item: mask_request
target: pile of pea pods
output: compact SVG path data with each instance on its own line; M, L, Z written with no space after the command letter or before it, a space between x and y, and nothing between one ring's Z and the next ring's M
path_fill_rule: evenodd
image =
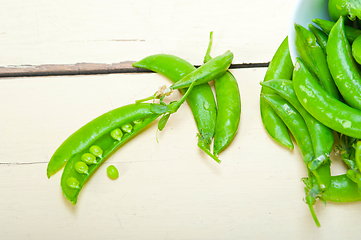
M317 200L335 202L350 202L361 201L361 74L360 70L361 58L361 8L359 4L345 6L340 4L343 1L329 0L328 5L331 21L320 19L313 19L308 28L295 23L296 36L295 45L299 55L294 66L290 56L287 36L278 48L267 70L262 86L260 102L261 115L264 127L272 138L280 144L293 150L294 146L289 133L291 133L301 152L308 176L302 179L305 186L305 201L308 205L316 225L321 226L314 211L314 205ZM332 176L330 171L331 165L330 153L333 149L339 155L349 170L343 175Z
M162 131L171 115L175 113L186 100L192 111L198 131L198 147L220 164L219 154L228 147L237 133L241 112L241 99L237 81L228 69L233 61L233 54L230 50L212 59L210 54L213 38L213 32L211 32L209 43L204 60L204 64L197 68L185 60L176 56L168 54L158 54L149 56L133 64L134 67L148 69L165 76L174 83L169 87L163 86L154 94L149 97L139 100L134 103L114 109L92 120L68 137L57 149L49 161L47 168L47 174L49 178L64 167L61 179L61 188L64 196L75 205L82 187L100 166L119 148L144 130L149 125L159 118L158 123L158 130ZM178 88L183 94L182 99L166 104L164 99ZM115 179L119 176L118 170L111 164L107 169L108 178ZM216 99L208 82L214 81Z

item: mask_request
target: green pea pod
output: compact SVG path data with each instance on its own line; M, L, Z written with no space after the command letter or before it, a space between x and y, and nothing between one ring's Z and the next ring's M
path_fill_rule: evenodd
M356 183L351 180L344 174L341 175L333 176L332 175L330 187L325 191L323 193L319 193L313 186L316 180L317 179L311 178L304 178L303 181L306 185L305 189L306 195L306 202L308 205L317 226L320 227L320 224L314 211L313 206L318 198L325 203L328 201L335 202L352 202L361 201L361 195Z
M189 105L193 114L199 133L199 141L202 141L202 145L208 150L215 133L216 117L217 111L213 91L207 82L196 86L193 89L189 94L187 98L188 105ZM133 67L144 68L162 74L174 83L178 82L183 77L197 69L191 64L185 60L176 56L168 54L156 54L144 58L137 62L133 63ZM187 88L179 89L183 94L187 91Z
M268 133L275 141L284 146L288 148L293 149L294 147L287 128L282 120L267 102L260 98L260 111L263 124L265 128ZM264 78L264 82L273 79L291 79L292 75L293 67L292 58L291 60L288 44L288 37L286 37L278 48L269 65ZM274 93L273 90L262 87L261 92L263 94L270 94Z
M326 48L328 39L328 35L322 30L316 27L312 24L308 24L310 25L308 26L311 32L315 35L317 42L324 52L326 55Z
M286 125L292 134L295 140L301 151L302 156L304 161L306 165L313 159L314 153L311 139L306 123L302 117L293 106L284 99L278 95L274 94L261 94L261 96L275 111L280 117Z
M65 166L63 172L61 179L61 186L63 194L66 198L74 204L76 204L79 193L86 182L92 175L109 156L117 149L138 134L157 118L160 116L156 114L153 114L146 117L142 117L142 122L138 124L134 124L131 132L124 134L121 140L115 139L111 136L110 132L102 134L100 138L93 140L92 144L100 147L104 151L101 158L96 158L96 162L92 163L88 163L88 174L83 174L78 172L76 168L76 163L83 161L81 157L85 154L89 154L89 148L86 148L72 156ZM134 113L134 111L123 111L124 114ZM126 121L127 124L133 124L132 121ZM111 119L109 122L102 122L111 124ZM69 179L70 179L72 184L69 184ZM127 117L126 120L130 120ZM83 140L87 140L84 137ZM91 131L91 127L89 130Z
M289 80L276 79L274 80L270 80L266 82L261 83L262 86L271 88L273 90L291 104L302 116L306 124L310 134L313 147L315 155L315 159L311 161L308 165L311 171L315 170L325 163L328 163L328 169L329 167L329 161L330 163L329 155L332 150L334 142L334 135L333 130L327 127L321 123L306 111L297 98L296 94L293 87L293 82Z
M189 87L194 80L196 86L197 85L202 84L213 80L223 75L227 71L231 64L233 59L233 52L227 51L221 55L214 58L208 62L202 65L194 71L188 74L178 81L169 87L171 90Z
M331 30L335 23L335 22L330 21L322 19L313 19L312 21L317 25L327 34L329 34ZM350 26L343 26L345 27L345 31L346 37L351 44L357 37L361 35L361 30L354 28Z
M358 186L344 174L340 175L334 176L331 177L331 184L330 186L319 198L324 201L339 202L352 202L361 201L361 193L358 189Z
M270 94L262 95L262 96L273 108L285 123L290 130L298 145L301 151L303 158L305 164L309 173L313 175L313 177L317 179L317 185L321 191L322 191L329 187L330 181L330 163L331 162L327 161L320 167L311 171L308 166L314 158L314 153L311 136L306 123L301 114L287 101L279 95Z
M302 26L298 24L295 24L296 40L295 42L296 48L301 58L306 66L310 71L314 75L318 78L322 87L334 97L338 99L341 99L339 92L332 77L329 69L327 63L326 55L320 46L318 45L317 40L313 33Z
M327 47L327 60L330 71L333 78L340 92L344 99L350 106L355 108L361 111L361 76L357 64L352 56L351 47L349 43L346 38L344 28L344 22L343 17L341 17L334 26L331 31L329 35Z
M47 174L48 178L62 168L67 161L74 155L88 148L104 134L113 130L120 126L138 119L145 118L152 118L161 114L165 109L157 114L154 111L154 104L144 103L140 104L131 104L110 111L100 116L82 127L71 135L60 145L51 158L47 167Z
M217 115L215 132L213 150L213 155L217 155L216 156L228 146L234 138L237 132L240 120L241 112L241 101L239 87L236 79L230 71L226 71L222 76L214 80L217 103ZM210 38L209 43L206 54L204 60L204 64L212 59L210 55L213 39L213 32L210 32Z
M300 58L297 59L293 76L293 83L294 89L299 100L302 105L313 117L326 126L345 135L357 138L361 138L361 111L357 110L334 98L325 91L318 83L314 77L307 69Z
M352 44L352 55L354 59L355 59L358 64L361 64L361 36L359 36L359 37L355 39L355 40Z
M305 188L306 196L306 202L309 207L312 216L317 226L321 226L320 225L318 220L312 205L316 202L316 197L321 193L320 189L326 190L326 185L329 186L330 184L330 168L326 164L318 169L311 172L308 167L308 164L312 161L314 153L310 135L306 124L303 118L291 104L281 97L277 95L268 94L262 96L273 108L282 119L290 130L296 141L296 142L300 149L303 157L303 160L306 166L309 181L306 185L308 189Z
M215 80L215 87L218 111L216 125L214 140L213 154L217 155L227 147L231 142L234 138L237 132L240 120L241 112L241 102L240 93L237 81L231 72L227 71L224 75Z
M360 19L361 19L361 4L360 0L329 0L328 3L328 8L329 14L332 20L337 21L341 15L349 18L352 21L356 20L356 17Z

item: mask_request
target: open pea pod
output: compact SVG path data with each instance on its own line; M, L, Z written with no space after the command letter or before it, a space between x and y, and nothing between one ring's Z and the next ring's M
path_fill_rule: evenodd
M139 133L157 118L161 115L157 114L152 114L152 115L135 119L127 119L123 124L112 130L104 134L99 138L91 143L90 147L84 149L71 157L65 166L61 179L61 187L64 196L74 204L76 204L78 195L84 185L89 178L110 155L122 145L134 137Z
M121 126L136 120L143 119L152 118L155 116L159 116L163 113L168 110L165 106L159 106L155 104L145 103L139 104L130 104L110 111L96 118L79 129L70 136L60 145L51 158L47 167L47 174L48 178L60 170L69 159L76 154L87 149L95 142L104 135Z

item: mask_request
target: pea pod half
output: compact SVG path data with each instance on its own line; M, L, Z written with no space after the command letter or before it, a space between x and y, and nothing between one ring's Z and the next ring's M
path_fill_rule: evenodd
M123 125L139 119L146 119L160 116L165 109L161 112L157 113L157 105L146 103L140 104L131 104L110 111L96 118L79 129L70 136L60 145L51 158L47 167L47 174L48 178L62 168L67 161L73 156L91 147L91 145L105 134Z
M110 155L117 149L135 136L152 122L161 115L154 113L148 116L144 116L134 119L134 117L124 117L122 122L114 128L110 129L94 141L91 142L91 146L86 148L72 156L65 166L63 172L61 179L61 187L64 196L74 204L76 204L78 195L84 185L89 178ZM85 173L81 171L77 168L77 163L84 162L88 165L88 171ZM96 156L94 152L91 149L92 146L96 146L103 151L101 156ZM121 108L124 115L134 113L134 111L124 111L125 106ZM94 159L91 161L86 161L87 158ZM122 126L126 126L125 129L122 130ZM119 133L113 133L114 129ZM132 107L137 107L137 104Z

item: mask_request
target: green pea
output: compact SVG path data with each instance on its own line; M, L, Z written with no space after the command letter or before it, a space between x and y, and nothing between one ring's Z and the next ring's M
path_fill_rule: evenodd
M133 128L133 126L132 125L128 123L129 124L126 124L122 126L121 127L121 128L124 132L131 133L131 132Z
M86 174L86 175L90 174L88 172L88 167L84 162L80 161L78 162L76 162L74 166L75 166L75 170L79 173L82 174Z
M78 180L73 177L69 177L67 180L67 186L74 189L79 188L79 184Z
M102 158L103 151L99 146L95 145L94 145L90 147L89 152L96 156L97 157Z
M138 120L134 120L133 123L135 124L139 124L143 122L143 120L141 119L136 119Z
M114 180L114 179L118 178L119 174L118 170L117 169L114 165L109 165L107 168L107 174L109 178Z
M111 137L116 140L120 141L123 135L123 131L122 133L121 129L118 128L114 129L114 130L110 132Z
M84 153L81 158L81 160L87 164L88 165L96 164L97 163L96 158L93 154L89 153Z

